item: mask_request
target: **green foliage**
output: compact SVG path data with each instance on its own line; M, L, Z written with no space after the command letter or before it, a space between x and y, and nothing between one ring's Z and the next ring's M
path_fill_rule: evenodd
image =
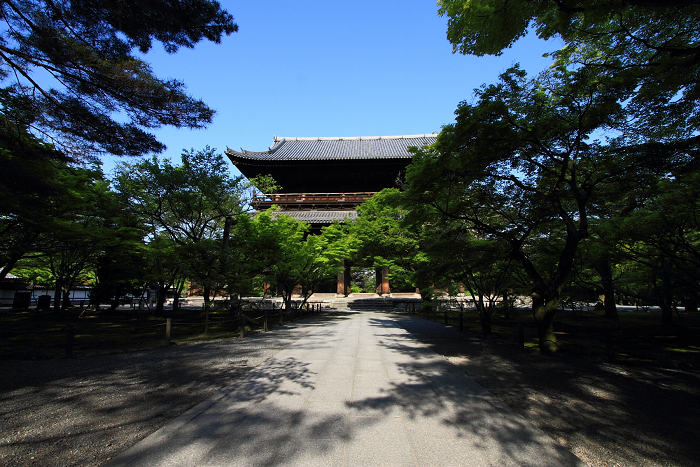
M162 43L166 51L173 54L181 47L191 47L203 40L219 42L222 36L235 32L237 27L232 18L215 0L198 0L175 2L164 0L130 0L115 2L108 0L53 1L45 0L11 0L0 3L0 12L3 29L0 39L0 77L7 83L0 100L0 113L15 126L31 128L72 154L81 157L90 152L107 152L119 155L140 155L165 148L148 130L166 125L199 129L210 122L214 112L201 101L186 95L184 83L173 79L161 80L156 77L149 66L132 52L146 53L155 41Z
M502 73L500 83L477 89L475 103L461 103L457 111L457 123L444 128L434 147L418 151L407 171L409 203L427 206L440 216L461 223L461 230L480 239L497 241L507 245L507 255L517 262L532 283L533 313L540 328L542 349L556 350L556 341L551 325L561 290L568 281L579 244L589 236L589 217L603 200L598 198L598 189L614 184L638 183L635 176L646 165L634 154L617 152L617 141L591 139L592 132L616 126L623 116L617 92L599 84L593 75L587 83L567 72L555 70L529 81L523 71L516 67Z
M426 259L416 275L422 288L432 285L449 290L450 295L456 295L461 284L467 294L475 299L475 303L481 321L483 334L491 334L491 317L496 309L497 299L503 295L503 290L513 288L512 261L509 255L508 244L497 238L480 237L465 229L463 223L441 219L434 216L429 235L424 235L421 242L421 248Z
M524 87L523 75L511 70L502 76L500 85L485 86L476 92L478 105L460 104L456 125L448 126L433 150L419 155L411 188L446 217L462 220L483 237L494 236L511 244L511 255L523 268L534 285L534 297L543 296L545 304L554 300L575 264L576 282L605 292L606 315L616 315L613 302L615 283L633 295L661 302L665 310L671 310L672 294L695 295L689 278L696 274L693 216L695 210L684 200L693 198L700 138L697 134L700 112L698 104L700 67L700 5L682 0L651 2L640 0L550 0L535 2L524 0L440 0L439 13L448 17L448 37L456 52L478 55L499 54L534 27L539 38L563 40L564 47L552 53L554 65ZM431 190L430 181L444 180L437 190ZM580 243L592 234L593 238L580 250ZM427 178L422 187L418 176Z
M9 124L5 118L0 117L0 190L0 261L1 277L10 272L16 263L31 250L41 234L49 230L53 221L52 211L56 198L67 196L69 187L65 186L63 182L72 182L70 178L60 176L61 171L66 170L65 157L30 134L26 129Z
M272 176L268 174L269 175L261 175L254 177L249 180L250 185L256 189L261 193L265 194L269 194L274 193L282 189L277 183Z
M412 276L421 262L421 256L418 247L418 238L415 231L404 228L403 222L411 208L402 204L402 195L397 189L389 188L376 194L357 208L358 218L351 225L349 232L353 239L357 244L356 264L376 269L388 266L392 289L411 289L416 287Z
M242 177L233 178L229 175L227 165L222 155L216 153L214 149L207 147L201 151L190 150L182 152L181 165L175 166L167 159L162 161L155 157L130 164L124 163L119 165L115 176L115 188L130 213L144 227L151 260L149 269L151 280L158 283L161 298L160 309L166 290L178 283L180 291L186 278L192 280L204 288L206 299L210 290L214 290L223 284L228 252L224 251L225 235L230 235L231 231L226 229L226 224L241 214L243 209L241 194L244 188Z
M267 281L276 286L283 296L286 308L291 307L291 298L297 285L301 287L301 293L304 299L308 298L321 281L339 272L341 260L352 254L352 247L342 225L335 224L323 229L320 235L307 235L309 225L273 209L256 215L253 224L255 248L260 267L259 273L264 274Z
M557 68L571 70L577 78L588 82L593 75L598 82L619 93L626 112L624 126L618 127L631 141L640 145L636 150L647 152L649 157L664 159L661 163L667 163L666 152L686 153L676 163L688 162L689 154L697 154L700 139L696 131L700 123L700 108L698 104L700 76L700 7L697 3L678 0L659 2L616 0L551 0L534 2L526 0L477 0L466 2L455 0L440 0L440 14L448 16L448 38L456 51L466 54L499 54L534 27L541 39L557 38L563 40L565 46L552 54Z
M98 166L90 169L71 167L55 161L52 173L52 184L60 188L57 195L44 201L35 211L23 213L24 228L28 231L40 224L33 232L32 238L18 262L16 271L19 276L55 287L57 312L60 301L60 294L69 290L73 285L83 283L94 283L96 270L106 254L113 254L115 259L128 249L139 248L140 231L132 226L125 225L120 217L121 213L113 193L109 191L109 185Z
M700 226L698 222L700 191L700 175L696 173L685 173L673 178L659 177L654 185L648 187L644 204L619 216L617 222L598 232L601 240L620 256L625 265L625 274L617 284L621 291L646 302L660 304L664 312L663 319L664 324L671 324L673 311L678 298L700 299L700 289L697 284L697 278L700 273Z

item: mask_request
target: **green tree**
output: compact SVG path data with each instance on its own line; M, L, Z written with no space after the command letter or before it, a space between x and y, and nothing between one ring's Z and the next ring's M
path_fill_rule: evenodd
M223 285L221 261L225 256L223 252L223 239L227 220L241 213L244 208L241 193L244 186L242 177L230 177L225 159L213 149L208 147L201 151L186 151L182 153L181 165L175 167L168 159L161 161L157 157L132 164L122 164L116 169L115 188L131 209L141 220L147 232L147 244L158 240L156 251L162 251L166 259L174 250L178 256L175 276L182 274L204 288L205 301L209 302L211 289ZM158 281L165 290L161 290L158 310L162 311L163 295L173 283L161 276Z
M0 116L0 203L0 279L10 272L17 262L34 249L42 234L50 231L57 199L64 197L71 188L72 177L61 175L68 169L66 165L67 158L51 146L43 143L28 132L27 129L10 124L5 117ZM0 100L4 97L0 91Z
M549 0L534 2L523 0L477 0L466 2L455 0L441 0L439 13L449 17L448 38L456 51L465 54L499 54L533 28L541 39L560 39L565 45L552 53L555 68L571 71L572 79L588 82L593 75L605 87L616 90L620 104L624 107L624 117L615 125L616 151L636 154L643 162L644 171L656 173L656 180L647 179L650 186L663 185L668 197L676 190L681 197L687 190L687 179L697 173L700 139L697 130L700 124L700 4L693 0L650 1L646 0ZM632 186L626 188L626 202L619 203L613 216L601 213L604 218L632 216L641 224L635 229L627 230L632 237L625 239L618 236L621 232L607 234L626 249L628 257L646 258L645 262L664 285L659 301L664 308L664 322L671 320L670 306L674 277L680 280L692 263L685 263L692 255L679 259L687 249L687 241L679 238L688 235L687 227L680 228L683 234L672 233L673 240L661 233L680 225L672 221L667 227L656 223L658 217L645 206L649 197L654 198L648 189L643 192ZM611 298L613 286L611 276L610 256L616 251L606 251L600 258L596 268L606 292L606 314L614 315ZM666 204L667 216L676 218L684 216L682 205ZM606 234L607 227L604 223L594 229ZM648 231L649 224L662 230ZM656 164L656 170L648 171L650 164ZM680 255L674 258L676 248Z
M174 289L177 298L188 279L189 271L187 265L183 260L181 250L187 248L173 241L167 234L149 235L146 240L145 260L146 260L145 287L151 288L155 286L157 292L156 313L162 314L166 295L169 290Z
M350 232L357 244L356 263L377 269L388 267L391 283L393 289L407 289L416 287L413 275L421 263L422 257L419 251L418 230L411 230L404 227L404 222L411 208L404 205L402 195L396 188L383 189L357 208L358 218L351 224Z
M673 177L659 177L656 184L648 187L645 203L636 209L620 216L615 224L600 232L600 237L622 257L648 270L652 279L646 299L660 304L662 310L662 324L673 324L673 311L679 298L689 299L696 301L700 296L700 288L697 284L697 278L700 271L700 173L683 173ZM638 297L644 293L637 292Z
M62 298L76 283L84 281L86 273L93 274L98 259L106 247L118 237L120 228L109 222L112 195L109 189L109 182L105 180L99 166L91 169L71 167L64 164L53 171L54 183L62 188L62 194L46 201L44 208L37 216L46 221L30 248L25 254L25 259L17 263L20 276L24 267L38 267L50 271L50 279L55 287L54 305L56 313L61 311L66 307L61 305Z
M534 27L538 36L544 39L556 38L564 41L564 47L554 52L555 66L568 69L585 82L593 75L608 88L616 89L626 110L624 125L619 127L637 148L664 164L668 162L668 152L685 153L685 162L696 160L700 144L697 129L700 125L700 108L697 103L700 92L700 6L697 1L681 0L656 1L642 0L475 0L467 2L459 0L439 0L439 14L449 16L447 35L455 50L464 54L484 55L489 54L498 55Z
M143 240L144 232L137 219L121 204L119 198L111 191L105 219L105 228L109 229L103 249L97 260L94 273L95 282L91 295L92 302L96 304L105 303L110 303L110 310L115 311L124 296L142 296L147 270L147 248Z
M264 271L258 252L257 234L252 216L246 212L234 216L230 221L229 234L224 236L222 248L222 268L223 282L230 296L235 299L252 294L254 287L255 277Z
M159 41L168 53L174 53L181 47L191 48L204 39L215 42L237 30L232 16L212 0L171 1L167 0L126 0L116 2L109 0L6 0L0 3L0 20L4 26L0 35L0 76L7 86L1 91L8 98L0 101L0 112L11 124L27 128L58 146L65 152L79 157L92 152L106 152L118 155L138 155L161 151L165 148L148 130L165 125L198 129L210 122L214 112L201 101L186 95L184 83L175 79L159 80L149 66L135 54L148 52Z
M337 224L322 229L321 235L308 235L309 224L272 209L254 216L255 254L259 267L258 272L264 274L267 280L281 292L287 310L291 309L291 302L294 291L300 286L303 304L314 291L320 282L339 272L341 259L349 257L352 253L352 244L345 235L344 229Z
M618 96L614 91L598 85L594 76L586 85L562 71L554 71L535 80L527 80L525 74L516 67L505 72L497 85L484 86L477 91L475 104L462 103L457 111L457 123L444 128L433 148L418 151L406 173L411 202L429 206L442 216L461 220L475 235L499 240L508 245L510 257L526 272L532 284L532 307L542 351L556 351L558 347L553 328L553 322L562 289L568 282L579 245L588 235L590 211L595 204L598 187L632 178L638 159L615 152L613 144L590 137L592 132L612 126L623 116ZM540 261L542 248L547 248L546 261Z
M512 275L511 266L512 260L509 256L509 245L495 236L491 238L484 235L474 235L462 221L453 219L441 219L434 216L428 232L421 236L421 249L425 257L421 268L417 271L416 276L421 286L444 285L452 289L458 289L461 285L475 300L475 305L479 315L483 335L491 334L491 320L497 304L497 299L503 295L503 290L511 286ZM424 217L420 222L425 223Z

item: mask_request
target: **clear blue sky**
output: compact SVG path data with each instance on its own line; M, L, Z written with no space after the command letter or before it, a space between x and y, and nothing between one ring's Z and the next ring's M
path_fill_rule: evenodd
M438 17L436 2L429 0L387 0L340 2L325 0L259 0L251 2L223 0L221 5L232 14L239 26L239 32L224 38L221 44L200 43L196 48L168 55L158 46L145 56L159 78L176 78L186 83L189 95L202 99L218 112L206 130L160 129L155 135L169 147L163 155L177 161L183 148L203 149L207 144L222 153L227 147L257 151L266 150L272 143L274 135L311 137L399 135L439 132L442 125L451 123L459 101L472 99L473 89L484 83L495 82L499 73L518 61L532 75L551 65L551 61L541 55L557 48L555 44L542 41L531 34L499 57L475 57L452 54L452 48L446 38L447 18ZM107 159L104 171L110 172L114 164Z

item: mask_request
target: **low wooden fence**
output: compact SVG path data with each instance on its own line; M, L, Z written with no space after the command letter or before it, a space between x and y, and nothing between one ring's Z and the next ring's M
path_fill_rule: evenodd
M438 310L438 306L429 307L431 306L424 307L417 313L420 317L437 322L444 322L444 326L449 326L456 322L459 332L464 332L464 325L465 321L464 314L464 308L460 302L460 310L457 316L451 316L448 309ZM525 340L524 337L524 326L521 322L517 324L516 335L517 343L519 348L524 349ZM607 346L612 349L612 343ZM608 351L610 355L613 351Z
M138 324L138 315L136 325L132 328L134 334L153 331L158 328L163 328L163 335L166 345L170 345L173 332L176 328L186 326L203 326L203 334L208 334L211 326L227 324L234 329L238 329L240 338L244 338L247 332L253 328L266 332L274 325L282 325L286 322L292 322L298 319L323 313L321 303L307 303L302 307L296 306L288 310L283 309L253 308L241 309L236 318L225 320L209 320L209 312L205 309L205 316L204 321L182 321L171 318L165 318L165 322L154 324L148 324L142 325ZM76 341L76 335L80 330L80 326L75 324L68 324L58 329L25 331L0 331L0 335L21 335L36 336L50 334L65 333L65 358L72 358ZM94 331L95 335L105 336L110 333Z

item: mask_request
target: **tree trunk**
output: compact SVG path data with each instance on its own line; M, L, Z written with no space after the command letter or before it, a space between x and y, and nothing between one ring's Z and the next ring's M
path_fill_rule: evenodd
M228 265L228 259L229 241L231 228L233 223L233 219L230 215L225 218L225 223L224 227L222 247L222 252L220 260L220 275L225 276L227 271Z
M161 315L163 314L165 299L165 294L166 290L164 282L159 282L158 287L156 306L156 314Z
M511 317L511 312L512 314L511 305L509 291L507 290L503 290L502 293L503 300L504 318L508 321Z
M63 289L62 293L62 297L61 312L65 312L68 307L70 307L70 292Z
M604 295L604 302L605 318L612 319L617 322L619 318L615 302L614 291L614 284L611 266L609 260L605 259L598 264L597 270L601 277L601 283L603 287Z
M662 281L662 298L661 302L662 318L662 325L673 325L673 296L672 296L670 280L667 274L663 274Z
M203 287L203 294L204 302L206 303L210 302L211 291L211 287L208 285L207 285Z
M535 319L538 335L540 352L545 353L556 353L559 348L553 326L553 320L557 309L558 301L557 297L552 297L547 301L542 294L533 291L532 298L532 305L533 315Z
M62 310L62 300L63 278L57 278L55 286L54 297L54 314L60 314Z
M121 294L119 290L120 289L116 289L111 301L110 308L110 312L114 313L118 307L119 303L119 298Z
M19 256L17 259L12 258L6 261L7 262L3 265L5 266L0 267L0 280L4 279L10 271L14 268L16 264L19 260Z
M484 304L483 295L479 294L478 302L477 303L477 307L479 314L481 325L483 338L484 337L491 335L492 331L491 322L490 323L491 317L488 311L489 311Z

